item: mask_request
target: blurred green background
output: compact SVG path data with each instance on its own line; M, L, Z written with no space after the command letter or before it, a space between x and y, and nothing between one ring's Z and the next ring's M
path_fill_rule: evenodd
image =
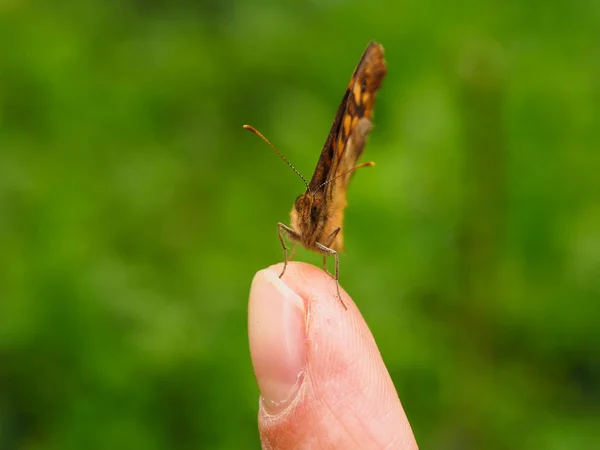
M379 96L366 157L378 166L359 171L350 188L345 227L347 253L341 257L341 282L357 302L379 344L422 449L600 449L600 5L596 0L540 2L346 1L107 0L92 2L3 0L0 7L0 449L259 449L256 426L257 390L248 353L246 307L249 284L256 271L283 259L275 224L284 220L304 185L266 145L240 127L247 122L258 128L309 178L352 70L370 38L385 45L389 72ZM299 249L295 258L320 265L320 257Z

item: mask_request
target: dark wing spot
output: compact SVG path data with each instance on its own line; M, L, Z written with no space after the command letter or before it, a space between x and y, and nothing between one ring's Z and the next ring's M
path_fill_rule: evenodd
M355 115L361 118L364 117L365 113L365 106L363 105L357 105Z

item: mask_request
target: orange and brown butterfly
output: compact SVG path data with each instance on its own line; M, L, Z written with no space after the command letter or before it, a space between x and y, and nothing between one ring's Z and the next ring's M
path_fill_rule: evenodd
M244 124L245 128L255 133L269 144L273 149L302 179L307 187L306 192L297 198L291 212L291 226L278 222L278 233L284 252L284 266L280 278L284 275L288 262L287 247L284 239L284 235L308 249L323 255L323 263L326 272L326 256L330 255L335 257L335 275L337 295L344 308L346 308L339 291L339 257L337 253L344 250L342 228L344 210L347 204L346 193L350 179L354 171L360 167L373 166L373 161L356 165L364 149L366 138L373 126L371 121L376 94L387 71L382 46L375 42L371 42L364 52L354 72L345 92L314 172L309 183L265 137L253 127Z

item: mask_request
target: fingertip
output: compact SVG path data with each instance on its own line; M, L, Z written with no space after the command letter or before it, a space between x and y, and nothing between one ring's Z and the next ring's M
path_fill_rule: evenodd
M255 275L250 291L248 328L251 358L264 407L274 414L284 408L292 401L302 382L306 360L306 310L303 299L280 279L278 275L271 267L260 271Z
M282 272L283 264L275 264L257 272L252 280L250 292L250 303L276 297L283 297L292 300L298 308L305 310L305 306L304 302L298 293L280 276ZM294 267L290 270L286 268L286 278L293 277L296 271ZM291 262L288 266L292 266Z
M311 304L317 304L321 307L331 307L338 313L346 311L350 307L355 305L340 283L339 288L340 298L337 291L337 283L335 279L330 273L326 272L322 269L310 264L301 262L289 262L282 277L280 278L282 282L304 299L309 309ZM278 276L283 273L284 263L278 263L264 270L271 270Z
M344 310L337 297L335 280L320 269L304 263L288 263L284 276L279 278L284 264L274 265L257 273L252 283L249 306L249 330L252 359L262 397L259 413L259 429L264 446L285 443L288 447L312 445L323 439L340 448L350 443L362 442L364 448L382 448L398 440L415 443L409 425L391 380L367 325L350 297L342 291L343 299L350 309ZM336 438L330 437L335 429Z

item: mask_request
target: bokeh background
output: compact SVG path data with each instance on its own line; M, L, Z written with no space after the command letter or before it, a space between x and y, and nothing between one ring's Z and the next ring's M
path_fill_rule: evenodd
M247 122L259 128L309 178L352 70L370 38L385 45L389 71L375 109L375 125L364 157L378 163L353 177L345 223L347 252L341 259L341 282L359 305L377 340L422 449L600 449L600 50L600 3L594 0L535 2L354 1L106 0L93 2L4 0L0 5L0 449L259 449L256 426L257 390L248 353L246 311L249 284L256 271L283 259L275 224L287 216L304 185L266 145L240 127ZM320 257L299 249L295 258L319 264Z

